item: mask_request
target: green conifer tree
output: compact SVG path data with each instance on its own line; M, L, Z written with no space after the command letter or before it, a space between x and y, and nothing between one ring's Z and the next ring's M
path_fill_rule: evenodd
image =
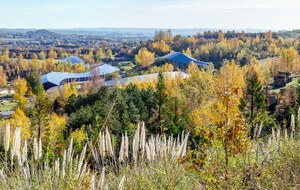
M165 103L167 99L166 89L165 84L165 79L162 71L159 71L157 79L156 90L155 96L156 98L158 114L158 120L161 134L163 131L163 108Z
M261 77L261 75L256 58L252 59L247 72L246 73L246 81L245 94L243 98L241 100L240 109L243 111L248 122L251 126L250 135L252 139L254 136L254 131L256 119L265 111L265 98L263 84Z

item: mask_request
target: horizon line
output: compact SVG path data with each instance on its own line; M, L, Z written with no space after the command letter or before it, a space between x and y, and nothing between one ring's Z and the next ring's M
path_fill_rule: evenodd
M61 27L57 27L59 28L53 27L27 27L29 28L23 27L0 27L0 31L1 29L20 30L43 30L41 29L50 30L80 30L85 29L83 30L98 29L136 29L155 30L169 30L167 29L174 30L223 30L228 31L239 30L237 31L246 30L266 31L288 31L299 30L300 28L288 29L275 29L253 28L255 27L247 28L229 28L205 27L187 27L177 28L157 27L65 27L67 28Z

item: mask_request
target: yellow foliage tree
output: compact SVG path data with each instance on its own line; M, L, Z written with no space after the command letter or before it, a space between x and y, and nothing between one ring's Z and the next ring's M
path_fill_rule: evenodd
M54 113L53 113L50 118L49 123L49 147L55 155L60 154L61 154L64 149L65 149L64 132L64 131L66 127L66 116L60 116Z
M155 58L155 53L153 53L149 52L147 48L141 48L138 53L139 54L135 55L135 60L137 64L143 66L141 67L146 67L150 66L153 62L154 64Z
M83 64L84 63L78 63L80 64L76 64L75 68L75 72L78 73L85 72L85 68Z
M212 72L208 70L200 70L191 64L190 64L188 69L189 71L189 78L185 80L185 85L183 85L183 92L185 93L186 99L185 101L187 106L190 110L194 110L197 108L201 108L202 104L204 104L213 97L214 93L213 78L214 77Z
M10 123L13 130L18 127L22 128L21 129L21 131L22 137L21 135L22 140L29 140L31 136L30 127L30 119L25 115L24 111L19 108L17 108L13 114L11 120L10 118Z
M38 54L38 56L40 60L44 60L46 57L45 53L46 52L42 51Z
M266 31L265 40L270 43L273 41L273 33L271 31L268 31L267 33Z
M191 49L189 47L184 51L183 52L183 53L191 57L192 55Z
M62 89L61 96L61 97L60 101L59 101L62 106L65 106L67 101L68 101L69 98L73 95L77 96L78 94L78 85L75 80L74 82L73 80L73 82L65 84Z
M40 65L39 60L35 59L32 59L30 65L30 69L33 71L39 71L41 66L40 67L41 63Z
M270 53L274 56L277 55L278 52L276 44L272 43L269 48Z
M191 62L186 70L186 72L189 74L193 74L191 73L199 69L197 64L196 64L193 62Z
M200 108L195 110L191 115L192 120L196 126L196 135L201 137L204 141L204 147L206 147L216 140L221 143L223 148L224 148L226 165L228 164L228 158L230 154L239 153L246 150L248 139L248 127L244 123L243 115L239 108L240 100L243 95L243 89L245 85L243 77L244 73L240 66L233 61L226 64L220 69L220 73L214 78L214 97L212 97Z
M257 34L254 40L254 43L259 43L260 41L260 36Z
M221 29L218 33L218 39L220 42L224 40L225 39L225 35L223 31L222 33Z
M293 48L292 47L288 49L283 48L281 52L280 63L280 70L283 71L291 72L294 71L295 68L298 55L297 51Z
M171 50L170 46L164 41L163 40L156 42L152 42L150 45L151 49L154 51L164 53L169 53Z
M29 101L28 100L25 96L28 90L27 81L25 79L18 77L18 78L14 80L14 88L15 92L13 97L16 102L17 102L18 106L19 107L23 110L25 109L28 104Z
M48 58L52 59L56 59L57 57L57 52L55 50L51 49L48 54Z
M7 77L4 71L3 70L3 66L0 66L0 87L5 87L7 82Z
M174 66L171 64L166 64L162 65L162 68L161 68L163 72L170 72L174 71Z
M43 71L44 73L48 73L54 70L55 65L54 60L53 58L48 58L44 61L43 66Z
M77 129L71 133L70 138L73 138L74 146L76 151L79 152L83 147L86 140L86 134L84 128L84 127L79 128L81 129Z
M23 59L24 58L22 53L19 54L19 59Z

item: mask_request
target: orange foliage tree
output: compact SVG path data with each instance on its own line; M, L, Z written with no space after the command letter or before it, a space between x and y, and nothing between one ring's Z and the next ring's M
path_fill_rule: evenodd
M215 76L213 81L214 89L214 94L201 108L197 109L191 114L191 118L195 125L196 135L201 138L204 146L202 147L207 147L213 144L212 142L219 142L222 146L224 150L226 164L228 164L228 159L231 154L240 153L246 150L248 138L247 136L248 132L248 127L244 123L243 113L239 109L240 100L243 95L243 89L245 85L243 77L244 72L239 65L233 61L225 64L221 69L219 73Z

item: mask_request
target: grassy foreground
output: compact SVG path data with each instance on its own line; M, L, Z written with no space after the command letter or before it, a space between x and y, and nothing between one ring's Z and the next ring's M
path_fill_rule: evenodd
M174 139L163 135L146 137L146 130L144 126L138 128L133 139L129 139L125 133L120 141L121 145L117 147L112 144L112 137L107 130L99 134L97 142L87 142L80 155L75 155L72 140L64 154L53 161L48 160L47 154L42 147L42 140L35 139L31 142L22 142L20 128L15 129L13 136L9 133L11 127L7 126L1 135L0 180L0 189L296 189L300 188L300 181L299 177L300 171L300 143L298 134L290 133L286 130L274 130L270 138L256 140L251 143L248 151L244 154L240 154L230 158L227 167L224 162L224 154L222 147L206 150L206 158L201 157L201 152L187 150L188 136L183 134Z

